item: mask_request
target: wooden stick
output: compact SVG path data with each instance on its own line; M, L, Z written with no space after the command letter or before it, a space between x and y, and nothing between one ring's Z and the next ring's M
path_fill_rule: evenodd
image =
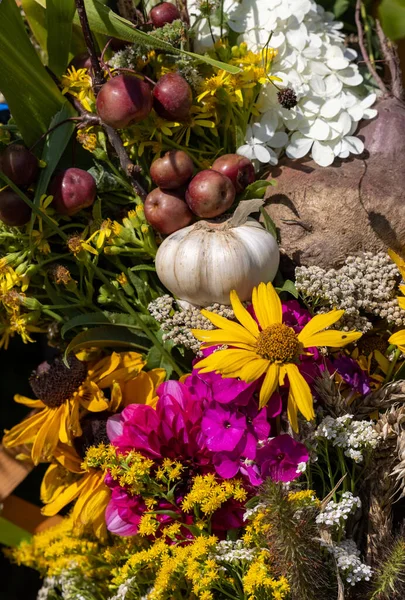
M91 62L93 73L93 86L95 94L97 95L98 91L105 81L104 74L100 66L93 38L91 33L89 24L84 3L84 0L75 0L77 10L87 49Z
M380 21L377 18L376 23L376 29L384 59L388 65L391 78L391 92L393 96L399 100L403 100L403 93L402 76L400 64L395 45L389 41L383 31Z
M357 29L358 35L359 40L358 41L363 58L367 66L370 73L376 82L378 86L384 95L388 95L389 91L374 67L371 62L365 46L364 36L364 32L360 15L362 0L356 0L355 21Z

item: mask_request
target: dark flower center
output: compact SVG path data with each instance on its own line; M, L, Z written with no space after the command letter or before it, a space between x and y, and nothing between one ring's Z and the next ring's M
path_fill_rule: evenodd
M277 456L278 457L276 457L278 461L282 461L284 459L285 455L285 454L280 452Z
M84 460L87 450L92 446L97 446L102 443L109 445L110 443L106 429L106 425L107 419L111 416L112 412L104 411L99 413L88 413L81 421L82 435L73 439L73 444L76 451L83 460Z
M73 395L84 381L87 375L87 368L86 364L78 360L74 355L70 355L68 360L69 368L67 368L61 359L56 359L50 364L46 362L40 364L36 371L33 372L29 380L32 389L37 398L41 399L48 407L53 408L60 406Z
M231 423L229 421L225 421L223 424L224 428L229 429L231 427Z

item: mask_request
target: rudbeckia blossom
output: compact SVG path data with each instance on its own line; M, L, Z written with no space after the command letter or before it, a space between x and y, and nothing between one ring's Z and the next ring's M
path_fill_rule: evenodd
M109 402L102 389L113 387L114 383L122 384L125 389L125 382L134 377L142 370L145 362L140 354L134 352L114 353L89 366L72 355L69 360L69 368L58 358L52 364L42 363L30 378L30 384L38 399L31 399L18 395L14 396L15 401L38 411L8 431L3 438L3 445L8 448L26 444L32 445L31 458L35 465L42 461L50 460L58 443L71 444L72 438L81 435L80 417L86 412L101 412L109 409Z
M283 385L287 375L289 381L288 416L294 430L298 431L297 411L299 410L308 421L314 418L313 400L309 386L299 371L297 363L307 349L321 346L342 347L360 338L362 334L358 332L345 332L334 330L323 331L338 321L344 315L344 310L334 310L328 313L314 316L298 334L289 326L283 323L282 305L278 295L271 283L261 283L258 287L253 289L252 302L257 322L243 306L234 290L230 295L231 304L239 324L204 309L200 312L219 329L213 330L192 330L193 335L203 343L203 347L226 345L225 349L219 349L198 363L198 367L202 373L214 371L226 377L239 378L246 382L254 381L265 375L260 391L260 407L265 406L279 385Z
M70 503L76 501L71 515L74 523L75 531L81 533L89 527L99 539L104 540L107 534L105 511L110 500L111 492L104 481L105 475L101 469L89 468L83 462L88 448L103 442L108 443L106 428L107 418L113 413L132 403L136 403L153 406L157 402L156 388L164 379L167 372L159 368L146 372L142 371L138 373L130 367L135 365L135 352L121 355L119 364L126 363L127 367L124 372L116 370L105 376L104 383L112 384L112 397L106 412L98 413L88 413L81 422L82 435L73 440L74 448L64 444L58 444L53 453L54 462L48 467L41 485L41 500L46 505L42 510L42 515L53 516ZM119 381L105 379L114 373L120 377ZM103 373L102 365L104 360L97 363Z

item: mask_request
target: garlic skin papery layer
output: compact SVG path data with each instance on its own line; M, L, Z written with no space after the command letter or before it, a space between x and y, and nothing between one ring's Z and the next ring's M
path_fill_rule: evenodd
M174 296L198 306L206 306L213 303L230 304L230 291L234 289L242 301L250 299L253 288L261 282L273 281L278 269L280 256L277 243L273 236L263 228L258 221L249 218L241 224L234 225L239 221L233 217L224 223L202 221L177 231L166 238L159 248L156 258L156 268L159 279Z

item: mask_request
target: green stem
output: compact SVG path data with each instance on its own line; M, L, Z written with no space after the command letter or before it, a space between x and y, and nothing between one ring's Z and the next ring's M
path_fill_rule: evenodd
M59 315L53 311L42 307L42 312L46 314L57 321L61 323L64 322L64 319Z
M326 442L325 447L325 454L327 466L328 475L330 482L331 486L331 490L333 490L335 486L335 482L333 474L331 467L328 448ZM335 502L337 501L336 492L333 493L333 498Z
M51 228L56 233L63 239L67 241L68 237L51 218L30 200L9 178L0 172L0 178L30 207L35 214L43 219Z

